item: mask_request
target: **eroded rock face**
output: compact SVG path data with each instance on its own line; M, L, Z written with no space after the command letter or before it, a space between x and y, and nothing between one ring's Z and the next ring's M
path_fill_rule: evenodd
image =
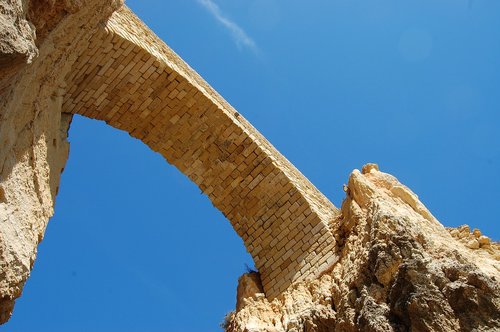
M296 285L271 303L264 298L246 300L246 305L228 317L227 331L491 331L500 330L500 245L487 240L477 231L471 234L468 227L447 230L439 223L411 191L391 175L380 172L375 165L366 165L361 173L356 170L351 174L341 215L338 220L337 240L342 246L341 258L331 269L317 280ZM470 247L470 239L481 239L482 245Z
M238 281L236 310L239 311L247 304L249 299L257 300L255 299L266 297L261 283L260 274L254 271L245 274L240 277Z
M38 57L39 51L38 47L42 44L48 35L68 14L78 12L81 8L85 8L86 3L76 0L67 0L63 1L49 0L3 0L0 4L0 94L12 84L11 80L26 64L30 64Z
M29 63L38 55L38 50L35 44L35 30L34 26L30 24L26 17L27 15L27 6L26 1L16 0L5 0L0 3L0 94L11 78L25 63Z
M101 20L109 16L121 4L116 1L35 1L7 0L0 3L0 175L0 323L5 322L11 315L15 299L21 295L22 288L29 274L35 258L37 245L42 240L48 219L52 216L55 197L58 189L60 174L68 157L69 146L66 140L71 116L61 114L62 96L66 87L62 79L70 69L75 57L89 44L81 37L89 34ZM38 8L37 19L31 22L29 11ZM41 32L42 39L36 39L37 31ZM63 19L70 14L72 19ZM72 45L68 40L77 41ZM85 8L93 10L80 10Z
M482 331L500 329L500 246L476 230L471 231L467 226L446 230L432 215L411 191L392 176L379 171L377 165L366 165L361 172L355 171L351 174L341 215L330 224L340 259L316 280L297 283L272 301L266 300L257 274L250 274L240 280L237 311L228 317L226 331ZM61 172L68 156L69 146L66 140L71 116L61 113L63 97L67 89L64 80L78 56L89 44L88 38L122 3L116 0L4 0L0 5L0 325L11 316L15 298L19 297L32 267L38 243L42 240L48 220L52 215Z

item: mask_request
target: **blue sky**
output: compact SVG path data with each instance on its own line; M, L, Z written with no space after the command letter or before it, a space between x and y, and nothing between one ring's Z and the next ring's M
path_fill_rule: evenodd
M444 225L456 226L466 223L499 240L500 236L499 218L495 212L500 194L500 2L494 0L321 0L214 0L150 1L128 0L128 5L162 38L304 173L338 207L344 195L342 188L352 170L372 161L410 187ZM216 331L226 312L234 309L237 278L252 261L231 226L194 184L137 140L99 122L75 116L70 134L71 153L61 184L54 217L50 222L33 271L11 321L0 329L8 331Z

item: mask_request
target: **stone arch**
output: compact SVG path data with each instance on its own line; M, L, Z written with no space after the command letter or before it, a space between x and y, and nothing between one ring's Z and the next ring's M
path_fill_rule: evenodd
M335 241L329 225L339 212L332 203L321 193L255 129L153 33L127 7L122 7L91 36L89 49L79 56L65 80L66 86L63 95L63 112L102 120L142 141L195 182L214 204L229 220L255 261L267 296L273 298L294 282L315 277L336 260Z

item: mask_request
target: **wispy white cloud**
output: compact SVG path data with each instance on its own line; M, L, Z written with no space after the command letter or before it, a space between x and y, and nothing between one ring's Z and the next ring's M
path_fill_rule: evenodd
M217 4L211 0L197 0L198 3L207 9L212 16L230 32L236 44L240 48L246 47L251 50L257 54L260 52L254 40L248 36L246 32L236 23L224 15Z

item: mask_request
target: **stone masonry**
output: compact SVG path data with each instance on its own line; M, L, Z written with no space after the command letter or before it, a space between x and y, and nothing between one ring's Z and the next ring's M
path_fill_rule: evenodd
M49 220L52 216L61 175L69 155L68 130L74 113L104 121L142 141L193 180L229 221L242 238L260 273L246 274L239 279L236 311L226 317L224 326L227 332L260 331L487 331L500 329L500 244L465 226L447 231L430 213L411 190L372 163L353 171L345 188L346 196L340 212L259 133L200 77L160 40L119 0L1 0L0 6L0 97L0 324L7 322L30 274Z
M104 121L110 125L127 132L161 154L199 186L212 202L229 220L251 254L260 273L266 294L272 298L284 290L293 282L312 278L336 261L335 241L328 224L338 215L337 210L326 197L322 194L255 129L126 7L122 7L93 35L87 52L80 56L66 80L66 91L62 111Z

